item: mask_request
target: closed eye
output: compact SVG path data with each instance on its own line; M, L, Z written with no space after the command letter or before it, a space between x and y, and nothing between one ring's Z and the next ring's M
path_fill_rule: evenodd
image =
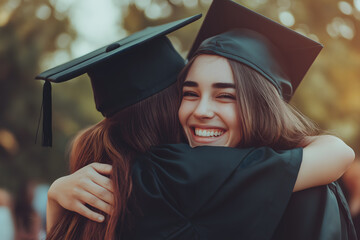
M220 94L216 97L218 98L229 99L236 100L236 97L234 95L230 94L222 93L224 94Z
M196 92L190 91L184 91L183 93L183 97L198 97L198 94Z

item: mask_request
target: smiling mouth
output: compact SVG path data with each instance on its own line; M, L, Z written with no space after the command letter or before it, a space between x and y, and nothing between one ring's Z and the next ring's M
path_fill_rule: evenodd
M218 137L224 134L225 131L221 129L207 129L197 128L193 128L195 136L202 137L214 137L212 138Z

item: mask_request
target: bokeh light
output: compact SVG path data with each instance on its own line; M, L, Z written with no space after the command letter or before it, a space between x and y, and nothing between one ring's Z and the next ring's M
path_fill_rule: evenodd
M198 5L198 0L183 0L183 3L185 7L190 8L196 8Z
M288 27L290 27L294 25L295 23L295 19L291 12L287 11L283 11L279 13L279 18L281 23Z
M36 14L37 18L38 18L42 20L46 20L50 17L51 13L51 10L49 6L45 4L42 5L37 9Z
M349 40L353 39L355 32L353 23L349 20L345 20L345 19L339 17L335 17L331 23L327 25L326 29L328 34L333 38L342 37Z
M353 10L351 5L347 2L343 1L339 1L341 2L338 2L338 6L341 12L345 14L345 15L349 15L352 14Z
M360 0L354 0L354 5L357 10L360 11Z

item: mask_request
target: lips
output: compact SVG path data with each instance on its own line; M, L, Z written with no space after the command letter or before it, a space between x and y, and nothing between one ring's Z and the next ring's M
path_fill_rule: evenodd
M228 138L227 133L228 133L227 129L222 128L214 126L202 126L196 125L198 126L192 126L188 128L188 134L189 132L188 138L190 146L193 147L206 145L211 146L226 146L227 140Z
M225 130L218 128L203 128L195 127L193 128L194 134L195 136L202 137L209 137L213 138L218 137L224 134Z

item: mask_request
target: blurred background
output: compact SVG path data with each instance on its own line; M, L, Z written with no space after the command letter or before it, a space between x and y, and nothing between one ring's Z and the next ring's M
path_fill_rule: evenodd
M42 100L42 82L33 78L40 72L120 39L147 26L161 24L200 13L205 14L212 0L43 0L0 0L0 187L15 195L24 182L32 181L38 186L48 185L57 178L68 173L67 158L66 152L71 139L79 130L102 119L102 115L95 110L90 82L85 75L69 82L58 84L52 84L53 104L53 148L41 148L41 128L37 145L35 141ZM340 137L359 154L360 134L360 0L242 0L235 1L305 35L322 43L325 47L306 76L292 100L292 104L319 124L321 128L327 130ZM168 36L179 52L185 57L200 27L202 19Z

